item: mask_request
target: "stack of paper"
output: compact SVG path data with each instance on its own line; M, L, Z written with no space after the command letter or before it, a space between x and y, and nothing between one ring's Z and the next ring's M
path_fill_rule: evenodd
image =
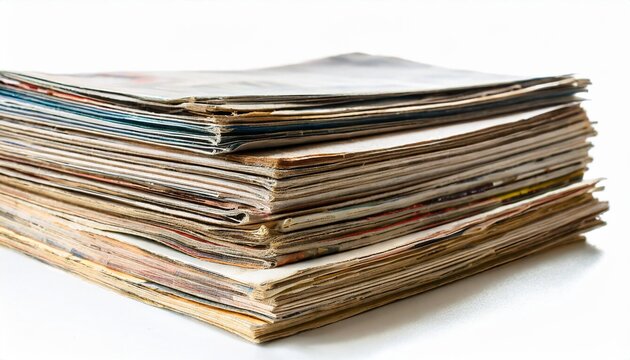
M61 75L0 72L0 242L147 302L204 320L254 341L266 341L327 324L553 246L581 239L580 234L603 223L597 218L608 206L592 197L598 181L581 181L588 162L589 137L595 134L576 94L584 91L589 81L569 76L523 78L440 68L393 58L351 54L291 66L238 72L144 73Z

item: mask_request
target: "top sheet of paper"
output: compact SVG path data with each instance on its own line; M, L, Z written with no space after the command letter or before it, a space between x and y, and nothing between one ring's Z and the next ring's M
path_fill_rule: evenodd
M524 80L524 77L493 74L444 68L418 63L393 57L373 56L357 53L341 55L292 65L260 69L237 71L156 72L131 72L65 75L57 75L37 73L21 73L24 75L73 87L127 95L135 97L156 100L171 100L194 97L198 99L249 96L339 95L356 94L399 93L427 91L487 85Z

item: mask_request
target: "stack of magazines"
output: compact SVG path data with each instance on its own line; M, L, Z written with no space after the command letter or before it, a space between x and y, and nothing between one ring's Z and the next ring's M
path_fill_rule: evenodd
M552 247L583 240L582 233L604 224L598 216L608 208L592 194L601 188L597 180L582 180L589 161L589 138L596 134L579 102L590 81L569 75L534 77L508 76L442 68L389 57L349 54L287 66L244 71L202 72L104 73L73 75L0 72L0 243L138 299L213 324L257 343L319 327Z

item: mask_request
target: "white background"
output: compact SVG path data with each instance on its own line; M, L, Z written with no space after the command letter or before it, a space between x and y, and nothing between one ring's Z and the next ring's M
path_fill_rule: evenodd
M102 1L0 1L0 68L8 70L34 70L56 72L135 70L230 69L275 65L355 51L403 57L422 62L493 72L524 74L555 74L577 72L594 80L587 108L598 129L589 177L605 176L607 189L599 196L610 201L612 210L604 216L610 225L589 235L588 244L567 247L502 267L446 287L372 311L333 325L261 346L250 344L232 335L196 321L124 297L9 250L0 247L0 359L129 359L348 358L517 358L630 359L630 215L628 130L630 1L602 1L455 1L451 2L371 1L242 1L209 2L195 1Z

